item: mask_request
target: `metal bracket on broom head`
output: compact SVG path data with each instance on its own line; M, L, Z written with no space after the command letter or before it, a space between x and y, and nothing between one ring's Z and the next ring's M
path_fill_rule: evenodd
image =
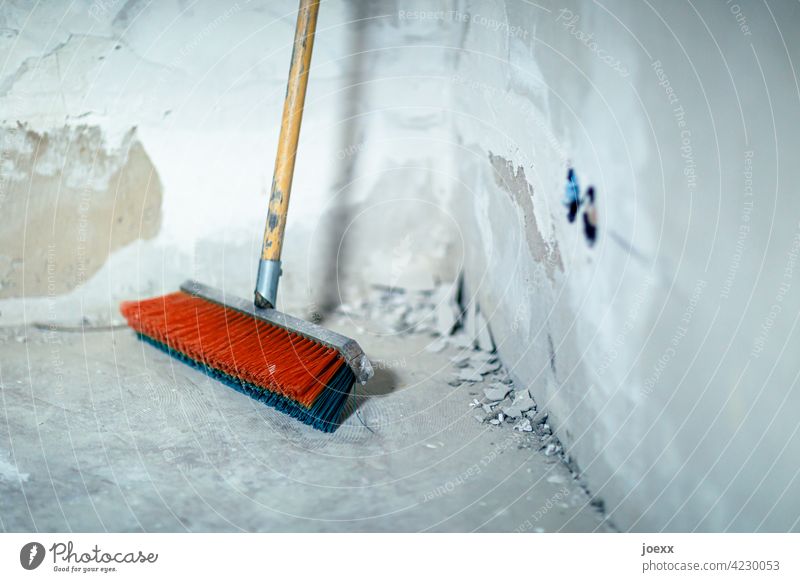
M179 287L183 292L240 312L291 332L296 333L315 342L325 345L338 351L352 370L358 382L365 384L374 374L371 363L357 342L352 339L309 322L291 316L270 308L258 308L252 302L233 296L227 296L221 291L193 280L187 280Z

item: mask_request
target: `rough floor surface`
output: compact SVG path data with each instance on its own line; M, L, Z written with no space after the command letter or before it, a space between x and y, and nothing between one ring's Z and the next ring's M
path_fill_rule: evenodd
M523 411L519 420L487 421L500 415L488 395L503 383L475 377L462 382L465 354L484 354L422 333L378 333L341 312L325 324L357 338L375 361L377 376L350 401L345 422L334 435L320 433L219 384L140 341L125 328L78 332L36 328L0 328L0 529L7 531L498 531L604 531L610 529L552 445L558 440L531 427ZM503 372L498 363L487 367L496 375ZM517 398L524 404L526 392L517 388ZM506 401L515 405L513 391Z

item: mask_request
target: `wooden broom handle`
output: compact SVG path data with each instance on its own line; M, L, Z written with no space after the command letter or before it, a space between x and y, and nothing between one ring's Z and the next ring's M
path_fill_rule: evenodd
M295 36L277 151L267 220L263 241L262 260L279 261L281 254L301 124L320 0L300 0Z

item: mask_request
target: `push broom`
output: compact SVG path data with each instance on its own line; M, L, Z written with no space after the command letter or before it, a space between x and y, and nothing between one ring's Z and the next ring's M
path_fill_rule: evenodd
M281 273L281 253L319 5L319 0L301 0L299 9L266 225L253 302L226 296L224 292L191 280L184 282L179 291L160 297L121 303L121 313L139 337L185 362L200 369L229 386L322 431L331 432L337 428L348 397L356 381L364 383L374 374L370 362L355 340L275 310L279 277Z

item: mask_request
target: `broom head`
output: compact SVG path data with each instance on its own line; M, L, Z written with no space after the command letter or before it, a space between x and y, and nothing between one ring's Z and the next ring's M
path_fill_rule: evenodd
M354 340L272 309L260 309L243 299L225 297L222 292L193 281L186 281L178 292L145 300L123 302L120 311L140 338L236 389L322 431L331 432L338 427L342 412L355 381L364 383L374 374L370 362Z

